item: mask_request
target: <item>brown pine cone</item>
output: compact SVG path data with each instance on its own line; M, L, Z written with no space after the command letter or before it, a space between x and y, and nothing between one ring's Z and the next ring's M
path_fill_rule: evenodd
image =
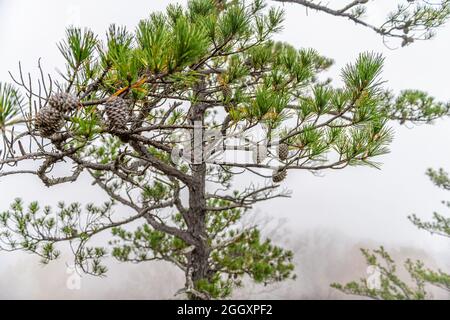
M274 170L272 177L272 179L274 183L279 183L286 179L287 175L287 170L282 168L281 168Z
M129 106L126 100L118 97L113 100L107 103L105 107L105 110L107 118L107 122L110 127L114 129L119 129L121 130L126 129L126 125L129 117Z
M74 96L68 93L63 92L59 92L50 96L48 100L48 104L53 108L65 114L71 112L75 110L81 105L80 102L77 97Z
M35 126L43 137L48 137L59 131L62 127L64 123L63 120L63 116L61 112L49 106L45 106L39 110L40 111L36 114L35 121Z
M278 155L279 159L283 161L287 159L289 155L289 149L287 144L286 144L283 143L278 146Z

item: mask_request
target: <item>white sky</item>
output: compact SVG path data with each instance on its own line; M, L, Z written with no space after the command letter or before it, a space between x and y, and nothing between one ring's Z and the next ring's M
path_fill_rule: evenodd
M445 213L439 202L449 196L435 188L424 174L428 167L442 167L450 169L450 120L437 122L434 126L423 125L412 129L395 126L395 140L391 147L392 153L379 159L384 164L381 171L363 167L351 168L335 172L324 171L322 177L317 177L307 172L290 172L285 186L293 190L293 199L270 201L259 206L257 210L270 216L286 218L293 233L300 233L312 230L341 233L356 240L369 239L375 243L389 246L406 245L429 251L437 259L450 262L443 252L448 250L448 243L417 230L405 217L413 212L427 219L435 209ZM339 83L339 69L347 63L353 61L361 51L369 50L383 53L386 58L383 78L388 81L387 85L396 91L409 88L422 89L444 101L450 100L450 26L441 29L436 39L425 42L416 43L409 47L397 50L390 50L383 45L380 37L372 32L345 20L305 10L297 5L285 5L286 13L285 30L276 38L289 42L298 47L313 47L322 54L334 59L336 63L329 74ZM39 56L48 72L54 73L56 66L62 69L63 63L55 44L63 37L65 25L76 21L102 35L110 23L124 24L132 28L151 11L163 9L167 4L177 1L139 1L127 2L112 0L89 1L25 0L0 0L0 81L9 81L8 71L16 71L18 60L22 61L25 70L35 71ZM53 189L45 189L36 177L16 177L0 179L0 210L6 209L14 198L19 196L27 200L40 200L45 203L54 203L59 200L88 202L104 200L104 194L83 182ZM14 259L0 252L0 268L17 263ZM384 7L380 4L371 18L376 19ZM387 5L389 1L378 1Z

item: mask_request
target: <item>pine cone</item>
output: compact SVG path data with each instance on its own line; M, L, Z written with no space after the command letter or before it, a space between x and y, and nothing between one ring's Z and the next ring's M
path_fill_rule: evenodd
M233 92L231 88L228 84L223 84L225 85L222 85L221 89L224 101L229 101L227 100L231 99Z
M286 144L283 143L278 146L278 155L279 159L283 161L287 159L289 155L289 148L287 144Z
M115 98L115 99L107 103L105 109L106 114L108 119L108 123L111 128L116 129L126 129L126 125L128 120L129 112L129 108L128 104L125 99L119 98Z
M286 179L287 175L287 170L282 168L281 168L274 170L272 177L272 179L274 183L279 183Z
M63 116L61 112L49 106L45 106L39 110L40 111L36 114L35 121L35 126L43 137L48 137L59 131L62 127L64 123L63 120Z
M50 96L48 100L48 104L53 108L65 114L75 110L80 106L80 101L74 96L68 93L63 92L59 92Z

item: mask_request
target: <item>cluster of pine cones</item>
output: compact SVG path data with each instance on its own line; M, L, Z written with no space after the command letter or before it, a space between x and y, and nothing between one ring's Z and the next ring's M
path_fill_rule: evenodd
M64 116L76 110L81 104L79 100L74 96L68 93L60 92L50 96L45 106L40 109L35 118L35 127L43 137L49 137L58 132L64 126ZM125 129L129 118L129 105L127 101L119 97L115 97L105 104L105 112L107 119L107 125L112 129L117 129L121 130Z
M279 183L285 180L287 176L287 171L285 168L281 167L273 171L272 177L272 181L275 183ZM287 144L283 143L278 146L278 156L279 160L283 161L287 160L287 159L289 155L289 148Z
M48 137L52 135L60 130L64 124L64 115L65 115L77 109L80 105L80 101L74 96L68 93L62 92L51 95L47 102L47 105L40 109L35 118L35 126L43 137Z

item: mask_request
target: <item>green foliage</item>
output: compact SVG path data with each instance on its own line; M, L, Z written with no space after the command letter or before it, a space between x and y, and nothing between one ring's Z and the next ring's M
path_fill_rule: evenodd
M276 123L280 122L283 110L284 110L288 103L288 97L279 92L273 91L269 89L262 88L256 92L255 97L251 104L246 111L246 119L253 119L254 118L257 122L261 121L265 122L269 124L269 126L274 127Z
M66 39L58 44L59 51L65 59L69 67L74 71L78 70L80 66L91 58L94 53L97 43L97 38L94 33L90 30L86 29L82 30L79 28L71 28L66 29Z
M434 184L440 188L444 189L445 190L450 191L450 178L447 172L445 172L442 168L438 170L428 169L427 174Z
M414 214L407 218L418 228L430 232L431 234L435 234L449 238L450 238L450 218L436 212L434 212L432 221L424 221ZM438 187L446 191L450 191L450 179L447 172L442 169L436 170L428 169L427 174L433 183ZM443 201L443 204L448 208L450 208L450 202Z
M420 229L425 230L433 234L442 235L440 236L450 237L450 218L445 217L442 215L435 212L433 215L433 220L430 222L425 222L416 216L418 215L412 215L408 217L413 224Z
M152 14L148 20L144 20L140 22L136 35L139 46L139 50L142 61L149 71L156 73L163 71L173 72L182 69L196 61L207 52L208 46L205 31L200 24L190 23L187 17L182 14L177 15L170 24L168 18L161 14Z
M221 278L219 273L215 273L210 279L202 279L197 281L196 285L198 289L202 292L206 292L212 297L216 299L221 299L228 297L232 292L233 285L232 281ZM241 284L237 284L238 286Z
M167 197L168 193L168 188L162 183L158 181L154 182L152 186L147 185L144 188L142 195L144 199L151 199L155 201L159 201Z
M435 271L425 267L423 262L417 260L414 264L410 263L411 267L411 271L415 274L415 278L416 277L427 283L447 291L450 292L450 274L446 273L441 270Z
M138 79L142 66L138 52L133 49L133 35L129 33L125 27L119 27L115 25L111 25L107 35L107 43L106 50L100 51L103 63L105 69L110 67L111 71L108 76L106 83L111 86L114 91L121 87L129 85Z
M74 249L75 254L74 261L84 272L102 276L107 270L99 261L106 256L106 249L101 247L93 248L86 246L86 241L96 234L104 230L110 221L113 203L109 202L99 207L90 204L86 205L84 212L79 203L66 204L62 202L58 204L56 212L49 207L41 208L37 202L32 202L26 207L21 199L16 199L9 210L0 213L0 224L1 228L0 235L0 249L10 251L20 250L33 253L40 257L42 263L46 264L60 257L60 252L57 248L57 244L64 241L69 241Z
M390 30L397 29L402 30L404 34L402 46L404 46L414 41L417 35L419 39L424 40L431 39L435 34L435 30L447 22L448 18L450 15L450 3L448 0L444 0L434 4L427 3L425 0L423 4L418 4L411 9L409 5L402 4L398 5L397 9L389 14L388 19L383 26L383 30Z
M213 252L212 257L215 263L221 267L223 271L229 274L233 277L237 277L246 273L258 283L262 283L267 284L271 282L283 281L292 277L291 273L294 267L292 263L293 253L290 251L286 251L278 247L273 245L269 239L262 240L259 229L253 228L240 233L231 232L230 235L233 239L233 243L220 250Z
M238 4L240 5L230 7L230 9L225 11L225 12L218 21L220 40L227 42L234 37L238 37L244 35L249 32L249 23L252 18L248 16L243 4Z
M382 69L384 58L380 54L370 53L363 53L357 58L356 63L347 65L342 72L342 77L344 82L348 87L353 89L353 98L361 98L360 95L363 90L370 91L371 94L374 94L373 90L377 90L380 84L379 79Z
M255 226L242 226L241 222L245 212L239 209L219 210L231 204L227 201L221 200L212 200L207 203L211 210L207 217L207 227L208 241L212 247L210 266L210 272L209 277L198 281L196 288L214 298L224 298L231 295L233 288L241 286L246 275L258 283L268 284L294 278L292 274L294 267L292 263L293 255L291 251L285 250L275 245L268 239L263 239L260 230ZM113 234L117 239L110 242L113 247L112 255L120 261L127 262L138 262L169 259L178 266L185 270L189 254L193 249L181 239L155 230L146 224L131 233L122 228L112 228ZM186 228L182 215L177 213L171 219L172 223L183 229Z
M372 252L361 248L362 253L365 258L367 265L375 267L380 273L380 288L374 288L368 285L367 279L362 279L358 282L354 281L343 285L335 283L330 286L344 293L349 294L367 297L374 299L387 300L422 300L428 297L425 288L425 281L415 272L417 265L408 260L404 266L410 275L412 280L413 285L403 281L399 276L397 272L397 267L394 261L384 248L380 247Z
M169 53L169 59L168 68L169 72L181 69L195 62L207 53L207 39L203 28L195 24L189 23L186 17L179 17L174 23L171 39L173 42L172 52Z
M425 92L417 90L403 90L396 98L391 92L386 92L385 96L384 107L382 107L382 111L384 111L390 119L397 120L402 124L408 121L413 122L424 122L428 123L436 119L441 118L450 114L450 103L439 102Z
M11 126L16 123L17 123L18 119L16 117L20 111L19 105L23 102L23 98L16 88L10 84L5 84L0 82L0 130L5 130L6 127Z
M86 108L82 110L80 115L72 117L73 131L75 132L77 137L81 138L82 137L87 141L93 140L98 132L99 124L99 120L97 115L93 107L89 108Z
M75 253L74 261L84 272L102 277L108 270L101 261L110 254L121 262L141 262L159 260L171 261L182 269L186 268L189 254L193 249L182 239L154 229L146 223L131 232L120 226L138 218L128 219L112 223L117 227L110 227L110 222L113 217L113 203L105 203L101 208L89 203L83 210L79 203L65 204L60 202L55 212L49 207L41 208L37 202L32 202L26 208L21 200L17 199L12 205L11 209L0 214L0 224L5 231L0 232L1 250L23 250L39 255L43 264L59 258L61 252L56 248L59 242L70 241ZM208 202L210 212L207 217L207 231L211 247L210 276L198 282L197 289L206 292L213 298L225 298L232 293L233 288L241 286L246 275L258 283L268 284L294 278L292 274L294 267L292 263L293 253L276 246L268 239L263 239L259 229L252 225L240 225L245 212L236 208L220 210L230 205L230 201L220 200L212 200ZM114 239L108 242L111 251L106 247L90 247L86 244L92 237L106 229L111 229ZM146 193L154 200L167 194L158 182ZM186 227L181 214L175 214L171 219L173 223L183 229Z
M371 16L370 12L371 6L368 0L352 1L345 1L345 3L323 3L311 0L300 1L296 0L273 0L279 2L290 2L295 3L307 8L334 16L345 18L359 25L370 29L381 36L386 46L389 42L388 39L399 39L402 47L406 46L418 40L430 40L435 34L437 29L443 26L448 20L450 16L450 1L446 0L432 1L410 0L397 4L397 2L391 2L393 9L389 11L385 19L379 25L373 24L367 17ZM388 3L385 7L389 7Z
M186 264L186 258L183 252L188 246L180 239L152 229L149 225L145 224L143 226L138 228L133 232L129 232L122 228L112 228L112 235L117 238L109 242L113 246L112 255L121 262L139 262L157 260L164 260L165 257L169 257L178 264Z
M372 253L365 249L361 249L368 266L375 266L381 273L381 288L372 288L367 286L367 279L362 279L358 282L354 281L348 283L344 285L340 284L332 284L332 287L339 290L344 293L354 295L363 296L375 299L391 300L422 299L431 298L431 295L426 292L426 283L450 292L450 275L441 270L435 271L426 267L422 261L418 261L406 260L404 265L410 276L412 281L407 282L403 281L397 273L395 262L382 246L379 250L374 250ZM429 222L421 220L415 213L407 218L418 228L427 231L431 233L450 238L450 219L437 213L433 213L433 220ZM450 190L450 180L447 173L442 169L438 170L428 169L427 174L435 185L445 190ZM450 203L443 203L450 208Z

